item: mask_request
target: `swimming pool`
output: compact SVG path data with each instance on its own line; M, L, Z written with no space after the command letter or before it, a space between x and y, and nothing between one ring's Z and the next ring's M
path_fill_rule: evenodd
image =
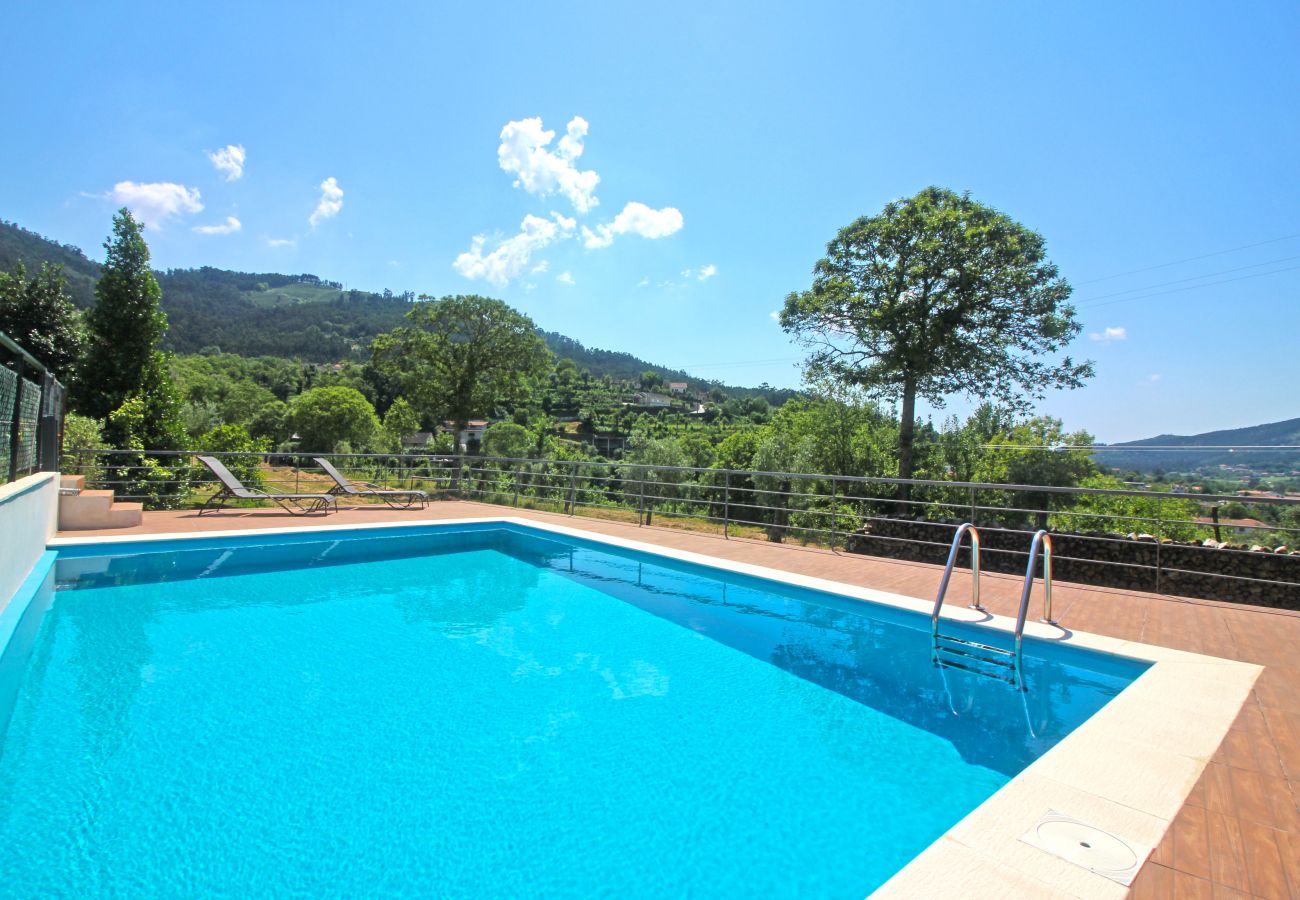
M0 663L0 834L9 884L18 895L384 895L864 896L1119 693L1148 663L1027 640L1024 693L998 681L930 664L929 619L907 611L513 524L479 524L63 548ZM1007 646L1005 635L980 629L982 641Z

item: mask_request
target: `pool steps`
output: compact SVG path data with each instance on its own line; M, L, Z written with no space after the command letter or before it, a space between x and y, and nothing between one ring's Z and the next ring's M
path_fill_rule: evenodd
M141 503L115 501L114 490L86 490L84 475L63 475L60 479L59 514L59 531L125 528L141 525L143 508Z
M980 542L978 531L972 523L964 523L956 530L932 613L932 663L939 668L952 667L1005 681L1025 691L1021 667L1023 655L1023 633L1035 578L1037 560L1041 548L1043 560L1044 604L1043 623L1058 625L1052 617L1052 546L1050 534L1045 530L1038 530L1032 539L1014 634L1014 650L1008 650L940 633L940 613L945 600L953 569L964 537L969 537L971 548L972 589L970 608L985 611L979 600ZM998 669L1010 669L1010 674L1003 673ZM977 667L973 662L993 669Z

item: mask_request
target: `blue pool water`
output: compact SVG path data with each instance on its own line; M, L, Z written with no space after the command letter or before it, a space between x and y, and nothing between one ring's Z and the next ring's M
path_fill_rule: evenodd
M61 550L43 597L37 598L0 664L0 894L37 897L429 897L863 897L1141 673L1141 663L1029 642L1026 691L930 663L928 618L807 590L510 526L404 529L377 536L208 539L172 551L144 544L115 548L112 558Z

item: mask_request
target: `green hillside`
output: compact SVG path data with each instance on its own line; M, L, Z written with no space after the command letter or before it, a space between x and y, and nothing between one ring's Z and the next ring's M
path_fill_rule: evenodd
M1199 450L1166 450L1153 448L1193 446L1198 447L1268 447L1280 445L1300 445L1300 417L1278 422L1240 428L1214 431L1188 436L1167 434L1141 440L1112 445L1113 449L1100 450L1093 456L1097 462L1115 468L1146 472L1161 469L1168 471L1187 471L1223 465L1246 465L1256 469L1277 468L1300 468L1300 451L1279 449Z
M99 274L100 264L87 258L81 249L69 244L62 244L25 229L15 223L0 220L0 270L10 271L21 261L29 271L37 270L44 261L63 266L69 292L76 304L83 309L94 301L94 284Z
M415 295L343 290L341 285L310 274L246 273L204 267L156 272L163 291L163 307L170 323L164 346L175 352L188 354L218 350L244 357L282 357L315 363L364 360L372 337L401 325ZM591 348L565 335L539 330L553 352L600 378L607 376L617 381L634 381L650 369L670 380L688 381L696 387L718 388L728 395L743 398L762 396L775 406L786 401L795 391L731 386L692 377L688 373L659 366L628 353ZM63 265L74 302L83 309L92 303L100 265L72 245L61 244L10 222L0 221L0 269L10 270L19 260L34 271L44 261Z

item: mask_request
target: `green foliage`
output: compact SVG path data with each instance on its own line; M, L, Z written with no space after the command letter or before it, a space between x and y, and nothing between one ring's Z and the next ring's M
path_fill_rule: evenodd
M105 244L107 259L96 287L96 301L87 316L89 347L74 395L78 411L96 418L106 418L128 400L141 394L147 380L157 381L156 373L147 372L157 361L155 354L166 329L167 320L160 306L161 290L149 266L149 251L140 225L124 207L113 219L113 235Z
M684 485L694 480L690 472L680 470L693 464L686 447L678 439L667 437L637 437L627 458L629 463L666 468L642 469L630 466L619 469L619 476L623 482L630 503L641 504L641 495L645 497L646 524L651 524L657 501L678 499L689 495ZM698 514L700 509L691 510Z
M1069 513L1052 514L1050 524L1054 530L1093 533L1147 533L1160 537L1183 541L1201 539L1212 536L1211 528L1194 524L1200 512L1197 503L1186 496L1163 494L1158 497L1145 497L1098 495L1082 495L1073 502ZM1112 475L1096 474L1083 479L1079 486L1087 488L1114 490L1122 489L1126 486Z
M714 465L719 469L751 470L756 452L763 439L764 432L758 429L750 429L731 433L714 448Z
M994 399L1021 410L1049 388L1077 388L1092 374L1091 363L1077 364L1068 356L1056 363L1041 360L1065 347L1081 330L1067 301L1072 289L1046 257L1043 238L1001 213L954 192L931 187L908 199L889 203L877 217L862 217L840 231L816 266L811 290L788 295L780 317L781 326L811 352L806 367L811 377L860 387L879 397L901 401L899 476L911 478L916 396L938 405L953 392Z
M278 445L288 440L291 432L288 422L289 406L280 400L274 400L261 408L248 425L248 429L254 437L265 438L274 444Z
M165 395L146 387L145 393L128 399L109 416L104 432L113 448L124 451L110 455L107 476L116 491L118 499L142 502L150 509L177 508L183 499L181 486L189 477L189 465L179 456L159 456L143 452L150 449L171 449L157 445L159 423L167 420L159 415L156 404L165 401Z
M831 382L823 385L813 397L790 400L772 415L769 428L801 438L807 438L805 463L809 472L841 475L887 477L895 474L898 429L890 418L858 391Z
M482 455L517 459L528 458L534 455L538 436L523 426L509 422L500 422L489 426L483 438L482 447Z
M1065 434L1060 419L1037 416L992 437L974 469L974 481L983 482L1058 487L1076 486L1098 472L1087 450L1063 449L1072 446L1085 446L1092 443L1092 436L1085 432ZM1024 511L1001 515L1002 523L1011 526L1046 527L1048 511L1059 507L1067 499L1047 492L1017 491L994 496L981 495L980 501L989 505L1003 505Z
M294 399L288 408L288 424L299 436L298 448L305 452L335 452L345 443L356 453L370 446L381 426L371 403L355 388L335 386L309 389Z
M791 498L784 495L794 492L808 493L811 484L808 480L791 478L788 473L808 472L814 443L810 436L797 436L781 429L769 428L756 450L753 461L756 472L752 477L755 490L754 505L760 510L767 509L766 518L771 524L767 532L770 540L780 542L785 536L785 529L790 523Z
M15 223L0 220L0 269L11 270L21 263L29 270L38 269L46 263L60 268L67 281L68 292L77 308L82 309L88 308L94 300L94 285L99 275L99 264L87 258L81 249L70 244L62 244L21 227Z
M67 283L61 266L42 263L38 274L28 281L25 265L19 260L11 273L0 272L0 331L7 335L54 372L62 382L70 382L84 345L85 339L81 317L67 292Z
M383 429L385 441L391 450L397 452L402 450L402 440L414 434L420 430L420 421L418 416L405 398L399 397L390 406L383 419Z
M60 471L70 474L81 474L86 476L87 483L97 483L102 477L101 457L97 454L87 451L109 449L101 434L101 422L71 412L64 417L63 428L62 453L60 460Z
M254 438L245 426L238 424L227 424L216 427L199 438L199 449L206 452L229 453L264 453L272 449L270 441L264 438ZM232 473L236 475L246 486L257 488L262 486L264 480L259 459L246 457L228 457L223 460Z
M248 424L252 423L266 406L278 402L276 395L265 387L254 382L245 381L234 384L222 400L219 408L222 421L227 423Z
M372 367L401 385L402 392L427 420L449 419L460 431L471 418L491 416L506 408L523 403L551 371L551 356L531 319L500 301L470 294L417 304L406 316L411 324L376 338L372 345Z

